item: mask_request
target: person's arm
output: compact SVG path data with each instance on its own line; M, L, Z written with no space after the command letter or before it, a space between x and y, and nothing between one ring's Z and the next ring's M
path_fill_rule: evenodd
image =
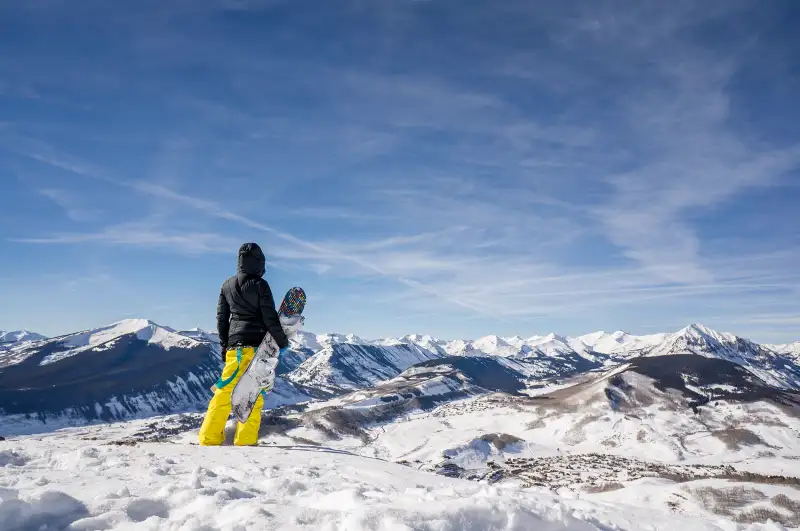
M270 286L265 280L262 284L262 291L259 298L260 308L263 322L266 326L268 331L281 349L288 347L289 341L284 332L279 320Z
M230 318L230 307L224 295L224 285L220 292L217 309L217 329L219 337L222 357L224 363L226 360L226 351L229 338Z

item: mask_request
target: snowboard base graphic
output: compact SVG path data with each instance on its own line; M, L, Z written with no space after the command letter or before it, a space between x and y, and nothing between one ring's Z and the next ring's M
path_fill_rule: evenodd
M238 422L244 423L248 419L259 396L272 390L280 349L277 343L268 331L259 347L234 388L231 398L232 410ZM302 314L305 306L306 298L304 290L298 287L293 287L288 291L281 304L278 312L280 321L287 338L293 338L304 322Z

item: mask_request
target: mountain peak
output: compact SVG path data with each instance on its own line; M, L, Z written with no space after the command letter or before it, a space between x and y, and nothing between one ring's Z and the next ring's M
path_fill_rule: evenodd
M472 343L479 346L488 346L497 347L510 346L505 340L500 337L496 335L488 335L479 338Z
M713 332L713 330L701 324L697 323L693 323L681 330L689 332L700 333L711 335Z
M123 330L132 332L136 332L151 327L155 327L164 328L168 330L172 330L170 328L161 326L150 320L142 318L128 318L130 319L124 319L110 324L110 325L100 328L113 328L121 331Z
M568 339L563 336L553 333L551 333L544 337L543 340L545 342L549 342L554 341L566 344L568 343Z
M26 329L11 331L0 331L0 343L13 343L25 341L33 341L47 339L46 336L32 332Z
M676 336L680 336L691 337L700 339L718 341L716 342L724 341L735 340L736 336L729 334L719 332L701 324L694 323L687 326L676 333Z

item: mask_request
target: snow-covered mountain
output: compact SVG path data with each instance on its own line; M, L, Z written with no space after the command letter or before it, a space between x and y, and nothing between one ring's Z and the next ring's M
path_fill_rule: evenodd
M641 336L632 335L622 331L617 331L610 334L601 331L584 335L577 338L578 341L595 352L606 354L619 354L629 357L633 354L655 346L663 341L668 334L657 334Z
M380 345L414 344L425 349L448 355L484 355L523 358L532 353L551 355L578 354L591 359L595 354L616 355L627 357L636 352L658 344L667 334L659 334L647 336L635 336L622 332L610 334L603 332L597 332L573 338L552 333L541 336L535 335L525 339L519 336L509 337L490 335L474 339L441 340L428 335L408 335L400 338L384 339L373 342Z
M763 346L777 353L790 357L800 363L800 341L788 344L768 345Z
M693 324L673 334L668 335L659 343L643 352L647 356L659 356L691 353L730 361L743 366L763 380L774 386L789 389L800 389L800 366L795 359L785 355L781 355L768 348L729 333L721 333L697 324Z
M183 410L204 402L207 398L209 388L218 377L220 356L213 344L184 336L150 321L136 319L121 321L108 326L35 342L24 342L0 354L0 413L7 415L34 416L43 421L76 421L98 419L111 420Z
M764 347L735 335L716 332L700 325L691 325L677 332L636 336L619 331L613 333L597 332L573 338L551 334L541 336L504 338L496 335L485 336L474 340L441 340L428 335L415 335L370 341L353 336L330 334L316 336L305 333L300 341L308 351L317 352L289 377L297 383L336 392L366 387L382 379L391 378L412 364L445 356L496 357L521 364L516 369L535 379L561 378L614 366L643 355L652 356L692 353L729 360L744 366L772 385L787 388L800 388L800 368L797 357L787 345L784 354L775 354L775 348Z
M598 332L574 338L555 334L515 337L485 336L477 339L448 341L421 334L371 341L352 335L299 333L280 362L275 392L270 397L268 407L316 398L324 398L369 389L396 378L414 366L426 371L443 359L488 359L514 377L515 384L537 395L554 385L567 386L571 379L605 371L642 356L667 356L691 353L729 361L742 366L769 385L787 389L800 388L800 367L790 345L780 354L777 347L767 348L730 334L719 333L699 325L693 325L675 333L635 336L622 332ZM0 393L16 393L14 400L0 402L0 409L6 414L33 415L40 418L65 417L113 419L204 407L210 395L209 387L215 382L221 365L217 334L198 329L179 331L142 319L131 319L94 329L49 339L8 344L0 352ZM460 377L449 377L448 386L459 380L466 386L471 379L462 372ZM61 390L56 396L35 391L43 386ZM454 400L458 393L446 395Z
M176 332L179 334L191 338L204 340L213 342L218 344L220 340L216 331L212 332L207 331L197 327L186 330L180 330Z
M46 339L46 336L25 330L11 331L4 331L0 330L0 344L7 343L14 343L26 341L33 341Z
M0 415L5 415L6 431L16 431L10 426L26 423L31 416L48 425L71 424L97 420L110 421L204 408L211 396L210 388L217 381L222 364L217 335L198 330L180 332L145 319L128 319L106 326L44 340L16 343L0 353ZM274 392L269 396L268 407L310 399L304 392L282 378L277 378ZM313 353L300 350L286 355L278 369L282 373L289 372Z

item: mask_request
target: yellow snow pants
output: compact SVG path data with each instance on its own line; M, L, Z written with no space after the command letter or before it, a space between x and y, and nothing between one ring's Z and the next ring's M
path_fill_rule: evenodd
M244 371L252 359L255 353L252 347L242 347L241 365L237 359L237 349L231 349L226 352L226 362L222 374L222 380L227 380L234 376L229 383L220 389L216 388L213 396L208 406L207 412L199 432L199 443L204 446L221 445L224 441L224 429L232 409L231 396L235 386ZM237 423L234 444L238 446L253 445L257 444L263 404L263 396L259 396L246 423Z

